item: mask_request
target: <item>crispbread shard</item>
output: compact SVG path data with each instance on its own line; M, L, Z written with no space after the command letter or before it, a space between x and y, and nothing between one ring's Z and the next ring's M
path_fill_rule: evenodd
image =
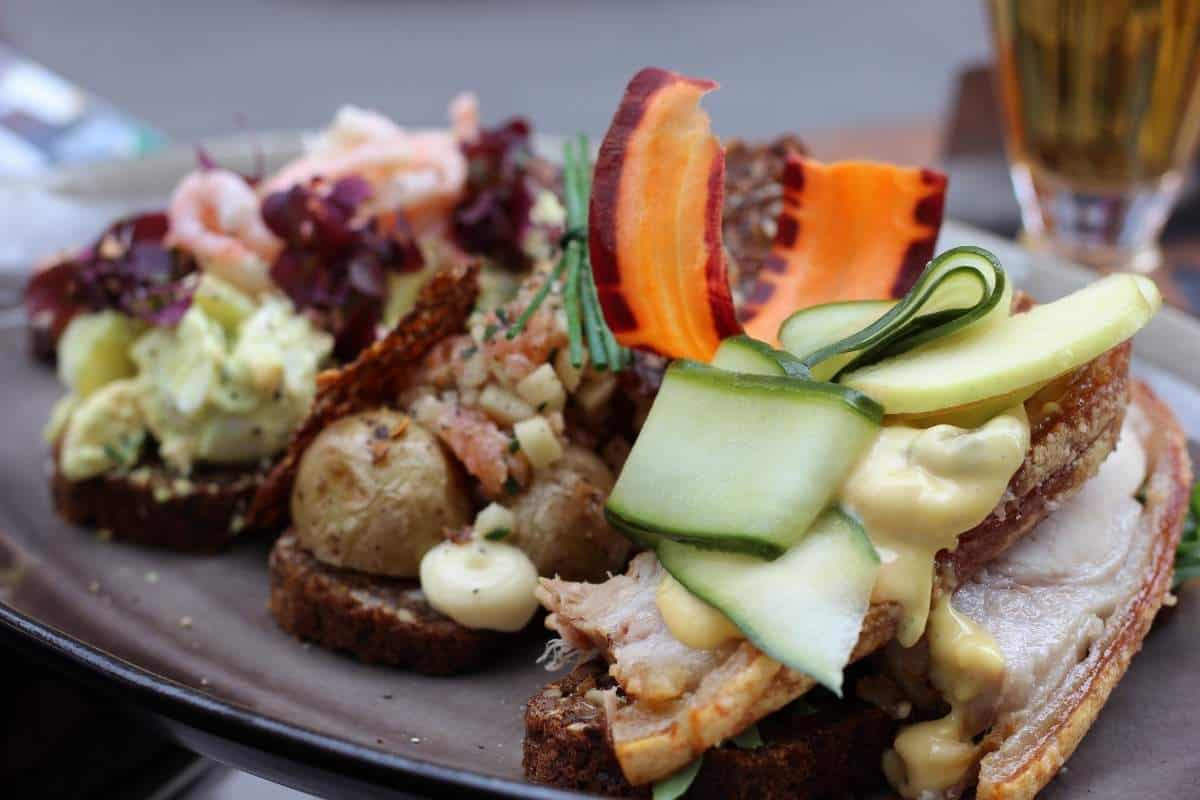
M463 260L444 267L422 287L413 310L402 319L393 330L363 351L355 361L341 368L319 373L316 398L309 414L293 434L287 451L272 470L254 498L249 515L250 523L263 528L280 528L287 523L290 493L302 453L321 431L333 421L356 412L394 403L412 374L432 347L442 340L463 330L477 295L478 262Z

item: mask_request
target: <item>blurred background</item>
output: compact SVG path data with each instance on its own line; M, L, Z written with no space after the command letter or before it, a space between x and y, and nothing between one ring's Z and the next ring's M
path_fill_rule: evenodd
M24 54L183 142L244 129L319 127L345 102L374 107L407 124L440 124L449 98L463 88L477 91L489 122L516 113L528 114L542 130L602 132L627 78L641 66L652 64L718 79L726 89L708 103L723 135L765 136L786 130L927 117L946 111L957 67L987 58L989 48L983 4L953 0L913 0L909 2L756 0L734 3L705 0L610 0L588 3L559 0L340 0L209 0L199 3L164 0L6 0L0 7L0 33Z

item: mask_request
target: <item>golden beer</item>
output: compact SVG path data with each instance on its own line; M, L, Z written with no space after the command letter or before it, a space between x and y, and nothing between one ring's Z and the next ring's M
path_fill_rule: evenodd
M1200 0L990 0L999 85L1007 117L1007 136L1014 181L1027 233L1059 240L1077 257L1090 247L1107 251L1099 261L1137 257L1138 251L1154 245L1200 134Z

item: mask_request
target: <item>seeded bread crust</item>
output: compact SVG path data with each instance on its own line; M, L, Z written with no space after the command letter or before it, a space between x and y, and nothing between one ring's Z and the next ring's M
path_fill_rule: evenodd
M415 580L383 577L323 564L301 546L294 535L287 533L277 541L269 557L270 588L269 608L280 627L296 637L313 641L327 648L348 652L363 661L404 667L424 674L447 675L476 670L511 634L466 628L431 608Z
M232 467L203 467L187 478L179 477L161 463L147 463L125 474L99 476L80 481L70 480L62 474L56 453L52 453L49 484L55 509L68 522L105 531L116 540L179 551L206 552L219 551L244 532L244 515L265 474L256 468Z
M884 711L857 700L836 701L815 696L786 707L761 722L758 729L765 743L756 749L746 751L730 744L709 751L687 797L694 799L812 800L862 795L883 786L879 755L890 743L897 725ZM611 689L615 684L601 661L590 661L546 687L527 704L523 767L528 779L561 787L618 797L650 797L650 786L633 787L625 780L607 735L605 712L594 692Z

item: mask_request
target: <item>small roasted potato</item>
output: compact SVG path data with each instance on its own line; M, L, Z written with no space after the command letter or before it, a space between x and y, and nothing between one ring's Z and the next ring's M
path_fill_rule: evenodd
M612 472L593 452L575 445L568 445L561 458L551 467L538 472L532 484L514 500L510 507L515 516L514 533L506 541L517 546L528 555L542 576L558 576L568 580L600 580L610 571L622 570L630 549L630 542L609 526L604 517L603 505L615 481Z
M423 554L443 540L445 528L457 529L471 523L471 504L462 478L433 435L407 416L393 410L379 409L342 418L323 430L303 454L291 498L291 512L296 534L302 545L325 563L385 576L417 577Z

